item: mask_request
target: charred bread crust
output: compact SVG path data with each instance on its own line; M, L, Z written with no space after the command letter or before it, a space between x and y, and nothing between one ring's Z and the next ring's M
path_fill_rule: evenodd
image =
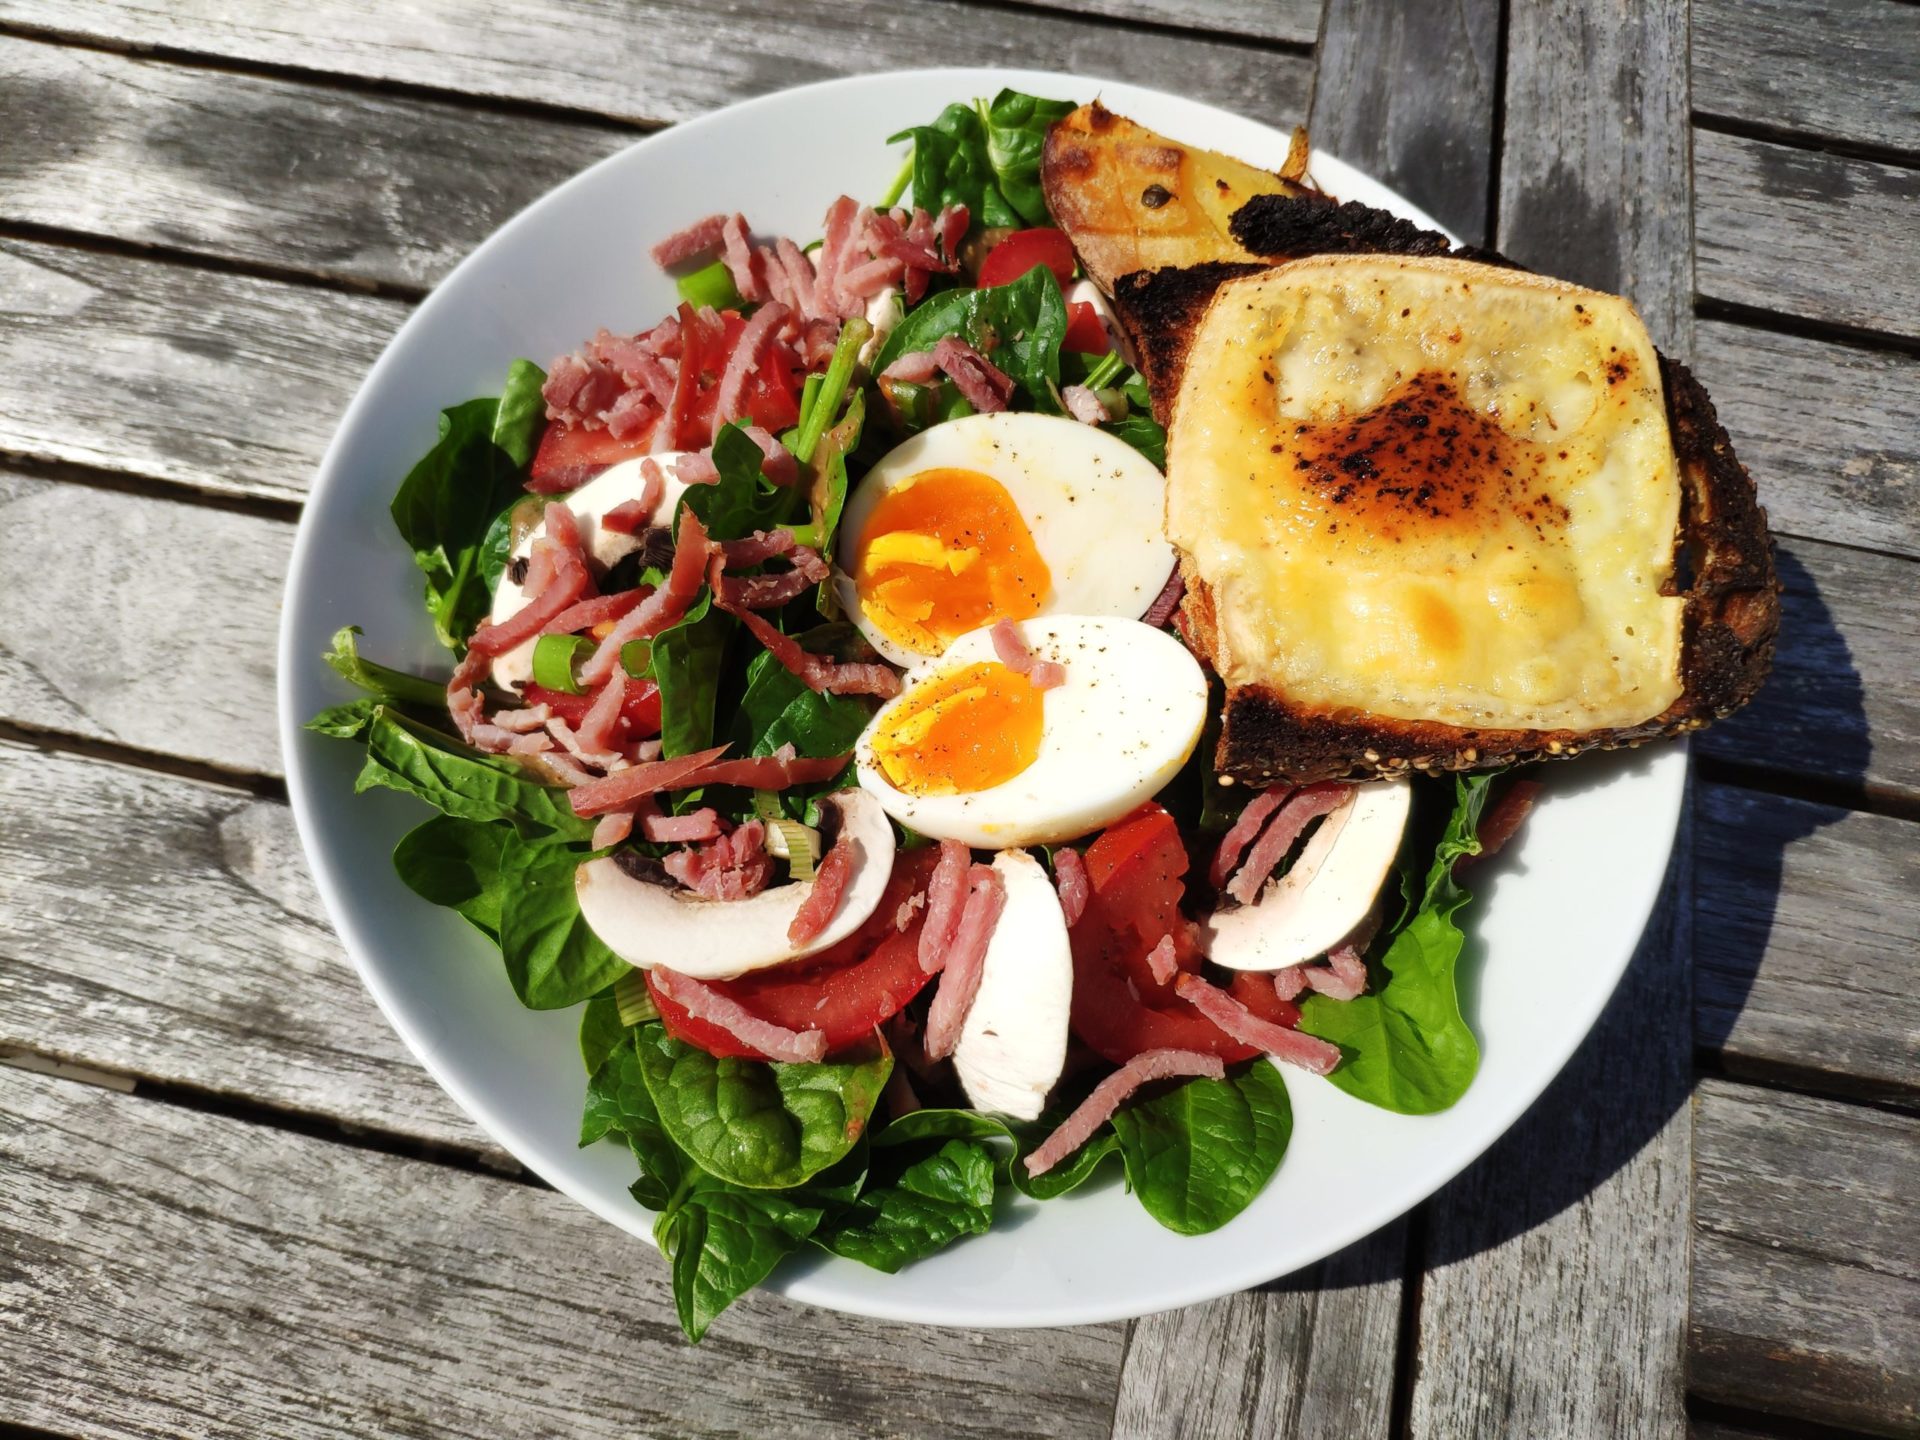
M1146 380L1157 420L1168 423L1192 342L1201 319L1218 289L1228 281L1269 268L1261 263L1213 262L1191 267L1132 272L1117 278L1111 300L1115 318L1140 358L1141 373Z
M1230 688L1214 767L1221 773L1255 786L1342 778L1485 769L1603 749L1625 748L1699 729L1747 704L1768 674L1778 628L1780 590L1766 516L1706 393L1685 366L1662 357L1663 387L1683 487L1676 547L1691 577L1674 591L1684 596L1680 666L1682 694L1664 713L1638 726L1611 729L1554 731L1479 729L1298 706L1267 686ZM1183 556L1182 569L1188 585L1181 627L1202 657L1215 653L1216 624L1210 591Z

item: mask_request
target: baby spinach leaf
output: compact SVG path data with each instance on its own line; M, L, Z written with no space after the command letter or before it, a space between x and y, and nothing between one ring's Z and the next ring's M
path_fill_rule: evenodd
M336 631L330 648L323 658L328 665L350 683L374 696L402 703L444 709L446 702L446 681L425 678L364 659L358 653L357 638L363 633L359 626L348 626Z
M1111 1129L1105 1126L1070 1157L1038 1176L1030 1176L1021 1160L1065 1118L1064 1114L1049 1115L1029 1124L979 1112L961 1109L924 1108L895 1118L875 1136L874 1145L879 1149L906 1146L929 1140L956 1138L1009 1141L1011 1147L1002 1160L1002 1173L1018 1190L1034 1199L1047 1200L1077 1188L1092 1176L1107 1157L1115 1152L1117 1143Z
M610 1046L589 1078L579 1144L584 1147L614 1133L630 1139L636 1136L648 1147L665 1141L658 1115L646 1087L633 1037L623 1030L617 1042ZM659 1168L679 1169L670 1162Z
M801 756L827 757L849 753L877 707L864 697L814 693L765 650L748 663L746 688L735 717L735 742L744 752L755 756L768 755L790 743ZM804 649L821 653L830 653L846 627L823 626L798 637Z
M906 1166L897 1174L873 1182L852 1207L828 1220L812 1237L822 1248L892 1274L905 1264L938 1251L962 1236L984 1233L991 1225L995 1186L995 1160L985 1145L974 1140L950 1139L935 1152Z
M697 515L712 540L742 539L755 531L769 529L793 517L799 487L779 487L767 481L760 470L766 456L738 423L723 428L710 452L720 478L712 484L691 486L680 502Z
M518 358L511 362L493 422L492 441L523 472L531 461L546 426L546 406L542 390L547 378L544 370L529 359Z
M1004 89L991 103L951 104L931 123L889 136L889 143L913 140L912 184L914 204L933 212L953 202L969 206L972 229L1052 224L1040 193L1038 174L1041 151L1048 127L1074 107L1071 102L1045 100Z
M619 1009L610 987L588 1001L583 1008L579 1036L580 1049L587 1073L590 1078L617 1046L627 1038L627 1026L620 1020Z
M491 939L498 940L500 929L503 848L513 835L507 826L439 815L410 831L396 846L392 858L398 875L415 893L434 904L454 909Z
M676 1309L684 1332L691 1341L699 1342L711 1324L734 1300L763 1281L781 1259L800 1246L820 1223L824 1209L776 1191L741 1189L695 1171L656 1221L655 1236L670 1263Z
M564 845L528 843L506 831L500 862L499 940L509 979L520 1002L532 1009L558 1009L580 1004L608 986L629 968L594 934L581 915L575 889L575 873L582 857Z
M1053 223L1042 193L1040 170L1045 138L1052 125L1076 108L1071 101L1048 100L1003 88L986 108L984 120L987 160L1006 204L1029 226L1049 226Z
M784 1189L799 1185L845 1156L862 1136L893 1064L884 1052L872 1060L810 1064L782 1064L711 1056L670 1036L661 1025L642 1026L636 1041L646 1082L667 1133L692 1160L711 1175L751 1189Z
M1334 1084L1358 1098L1400 1114L1431 1114L1448 1108L1464 1094L1478 1068L1478 1044L1459 1011L1455 971L1465 937L1452 918L1471 896L1453 880L1453 862L1463 854L1478 853L1477 830L1491 776L1456 777L1454 810L1434 855L1416 913L1394 936L1370 973L1368 993L1341 1003L1314 994L1302 1006L1301 1029L1340 1046L1344 1061L1329 1077Z
M1060 407L1055 397L1061 374L1061 345L1067 329L1067 310L1056 279L1045 267L1037 267L1020 278L1000 287L943 290L925 299L891 333L870 367L877 375L902 354L931 350L940 338L951 335L965 340L1013 379L1031 408L1057 414Z
M1165 1227L1181 1234L1209 1233L1237 1216L1271 1179L1289 1143L1293 1119L1284 1081L1271 1062L1259 1058L1219 1079L1196 1078L1116 1112L1112 1122L1131 1188L1147 1211Z
M549 834L568 840L586 840L593 825L573 814L565 789L541 784L517 761L481 754L427 727L383 707L367 727L367 759L356 781L356 794L378 786L416 795L450 816L479 821L505 820L526 833Z
M369 695L322 710L305 723L304 729L334 738L361 739L371 726L374 719L388 702L384 697Z
M681 620L653 639L651 669L660 692L662 753L668 759L707 748L712 744L716 709L727 642L737 625L730 616L712 606L710 595L705 592Z
M1017 1189L1037 1200L1049 1200L1075 1190L1092 1178L1106 1159L1118 1150L1118 1141L1110 1126L1097 1131L1078 1151L1038 1176L1029 1175L1024 1164L1017 1158L1011 1167L1011 1177ZM1046 1130L1035 1126L1035 1133L1030 1134L1030 1143L1022 1147L1022 1155L1045 1137Z
M487 611L491 599L479 566L481 546L494 520L518 495L521 468L493 439L500 406L494 399L476 399L442 411L439 440L405 477L390 507L393 520L426 577L425 602L440 642L457 652Z

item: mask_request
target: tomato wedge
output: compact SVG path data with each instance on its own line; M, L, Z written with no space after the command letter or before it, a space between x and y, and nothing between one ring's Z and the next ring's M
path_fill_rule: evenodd
M738 1002L757 1017L792 1030L822 1029L831 1053L868 1041L875 1027L898 1012L934 978L920 969L917 951L923 911L917 912L905 931L895 928L898 907L926 885L939 854L931 848L898 852L889 882L873 915L854 935L809 960L709 984ZM660 992L649 975L648 987L669 1033L718 1057L752 1057L755 1053L724 1029L696 1018Z
M1050 227L1014 231L988 253L980 267L978 282L981 287L1004 285L1020 278L1040 264L1050 269L1063 288L1071 283L1075 264L1072 245L1064 231Z
M1260 1050L1233 1040L1151 974L1145 958L1164 936L1174 936L1176 967L1191 974L1201 967L1192 925L1179 912L1188 860L1174 820L1162 807L1150 802L1103 833L1085 852L1090 891L1086 911L1070 932L1075 974L1071 1019L1073 1034L1110 1062L1121 1065L1146 1049L1173 1048L1216 1054L1229 1064L1255 1057ZM1230 993L1264 1018L1291 1025L1298 1020L1297 1008L1279 998L1262 976L1236 975Z
M574 490L613 465L648 453L651 447L649 438L632 441L616 441L607 430L548 423L531 464L526 488L536 494L553 494Z
M1064 350L1083 353L1104 354L1112 348L1111 338L1092 302L1074 301L1067 304L1069 322L1062 341Z

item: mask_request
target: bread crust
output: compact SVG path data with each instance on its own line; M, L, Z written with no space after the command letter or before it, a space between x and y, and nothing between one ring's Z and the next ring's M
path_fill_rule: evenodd
M1684 597L1679 696L1663 713L1637 726L1582 730L1484 729L1309 707L1260 684L1229 688L1215 763L1217 772L1252 785L1489 768L1637 745L1699 729L1747 704L1769 672L1779 621L1779 585L1766 515L1706 392L1685 365L1660 356L1663 389L1682 490L1672 593ZM1453 249L1443 236L1365 206L1266 196L1243 207L1232 219L1236 240L1280 262L1318 254L1394 254L1522 268L1497 255ZM1113 294L1115 316L1138 352L1158 418L1168 424L1195 332L1220 286L1267 266L1215 263L1120 276ZM1205 660L1218 656L1218 625L1212 593L1187 556L1180 561L1187 589L1179 622L1189 645Z

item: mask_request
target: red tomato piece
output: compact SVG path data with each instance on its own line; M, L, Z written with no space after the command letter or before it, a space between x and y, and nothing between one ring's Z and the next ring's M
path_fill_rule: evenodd
M1047 227L1015 231L990 251L981 265L978 280L980 287L998 286L1017 280L1040 264L1050 269L1063 288L1072 282L1075 261L1071 243L1063 230Z
M554 494L576 489L612 465L650 453L650 437L628 442L616 440L606 430L549 423L531 463L526 489L537 494Z
M760 1018L794 1031L820 1029L826 1034L829 1054L868 1041L875 1027L898 1012L935 978L919 968L918 945L923 911L917 911L905 931L895 928L899 906L925 887L939 853L929 848L898 853L884 894L870 919L849 938L809 959L710 984ZM649 989L668 1032L716 1056L752 1057L754 1053L722 1028L694 1017L660 992L649 977Z
M627 722L629 739L649 738L659 733L661 709L658 685L651 680L630 680L620 713ZM527 705L547 704L555 715L574 726L583 720L594 698L591 693L577 695L550 689L529 681L523 688L523 698Z
M1112 348L1110 336L1096 309L1091 302L1074 301L1067 304L1069 322L1063 340L1063 348L1068 351L1103 355Z

